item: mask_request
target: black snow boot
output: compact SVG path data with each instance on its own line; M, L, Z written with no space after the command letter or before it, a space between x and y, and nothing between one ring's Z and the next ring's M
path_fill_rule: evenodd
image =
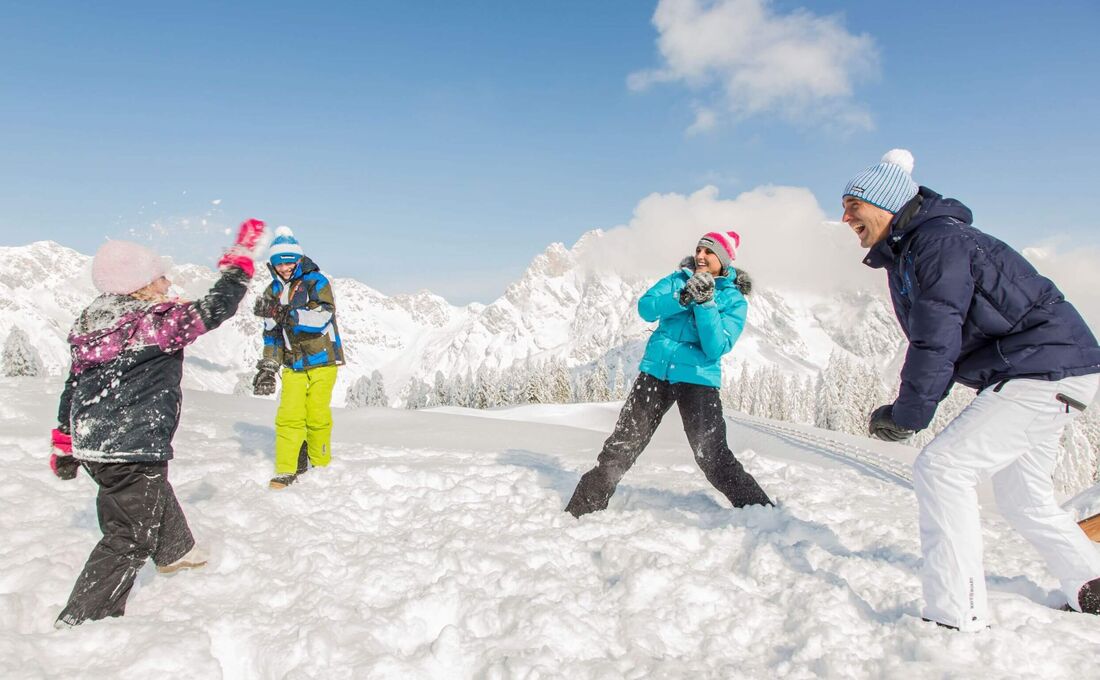
M298 475L294 474L284 474L282 475L278 475L272 478L269 483L269 488L273 490L279 490L284 489L296 481Z
M1087 583L1079 590L1078 597L1078 601L1082 612L1095 615L1100 615L1100 577Z

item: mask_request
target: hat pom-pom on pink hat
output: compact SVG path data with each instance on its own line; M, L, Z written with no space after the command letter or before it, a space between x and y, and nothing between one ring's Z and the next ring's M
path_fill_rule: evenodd
M98 249L92 264L92 278L94 286L101 292L123 295L133 293L165 275L167 268L163 258L150 249L136 243L120 240L110 240Z

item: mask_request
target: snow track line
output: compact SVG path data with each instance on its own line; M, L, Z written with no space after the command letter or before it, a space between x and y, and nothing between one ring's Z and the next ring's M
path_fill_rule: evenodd
M736 424L797 444L810 446L813 451L848 463L886 481L897 483L912 489L913 485L910 467L870 450L852 444L828 437L809 434L794 428L769 421L752 420L743 416L731 415L727 413L726 418Z

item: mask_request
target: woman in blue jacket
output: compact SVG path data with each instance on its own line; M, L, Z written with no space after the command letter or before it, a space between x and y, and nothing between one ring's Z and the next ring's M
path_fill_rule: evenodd
M638 312L646 322L659 322L648 343L639 368L640 372L615 426L598 457L596 466L583 475L565 510L576 517L605 508L618 483L644 450L662 419L675 401L678 405L686 433L697 462L707 478L736 507L771 504L769 497L736 459L726 443L726 430L719 393L721 382L720 358L730 351L744 328L750 284L747 276L731 267L740 237L732 232L711 232L699 239L694 258L686 258L682 268L657 282L639 299Z

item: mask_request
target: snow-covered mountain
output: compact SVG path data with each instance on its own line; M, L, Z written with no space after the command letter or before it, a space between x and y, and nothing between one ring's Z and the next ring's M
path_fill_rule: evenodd
M500 371L518 363L558 358L579 372L603 361L612 372L618 364L633 374L652 325L642 321L635 312L636 302L653 278L630 278L614 272L598 271L585 263L581 251L603 235L596 230L586 235L571 249L555 242L534 258L521 278L509 286L503 296L487 305L454 306L431 292L388 296L355 279L334 279L339 321L349 361L336 390L338 404L351 382L378 369L382 373L391 401L397 402L402 387L413 377L430 384L437 370L447 377L476 373L482 366ZM896 356L901 340L887 300L873 292L811 293L770 289L759 282L751 300L748 329L727 359L727 376L736 376L732 364L743 362L754 368L773 365L788 373L813 376L825 366L834 351L841 350L885 368ZM56 243L42 241L19 247L0 248L5 266L0 274L0 307L6 319L4 329L23 328L37 349L49 374L62 375L68 366L66 334L77 312L96 295L89 276L91 258ZM259 321L248 312L267 279L258 275L241 307L241 312L216 332L203 336L189 352L184 386L226 393L250 376L261 346ZM181 265L172 270L172 280L184 297L200 297L214 279L214 270L196 265ZM680 258L672 254L669 272Z

